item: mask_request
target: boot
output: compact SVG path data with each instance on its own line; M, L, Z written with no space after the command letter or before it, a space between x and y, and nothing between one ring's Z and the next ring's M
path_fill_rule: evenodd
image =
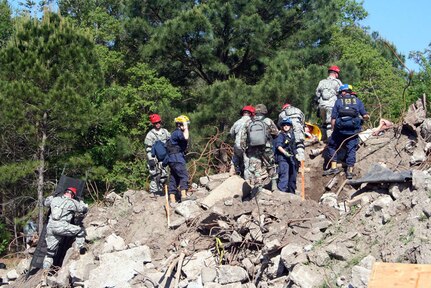
M333 161L332 163L331 161L331 168L327 170L326 169L323 173L323 176L334 175L338 174L340 171L337 167L337 162Z
M176 202L176 195L174 194L169 194L170 199L170 203L173 204L177 203Z
M353 173L353 166L349 167L348 166L346 173L346 178L350 180L351 179L352 179L354 174Z
M186 190L181 190L181 201L183 201L187 200L188 197L187 194Z
M271 191L273 191L273 192L277 190L278 189L277 185L277 181L276 179L272 179L271 182Z

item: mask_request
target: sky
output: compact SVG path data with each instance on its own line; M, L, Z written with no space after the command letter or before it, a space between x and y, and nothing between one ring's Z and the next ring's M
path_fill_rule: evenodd
M368 13L367 19L361 22L362 25L370 27L370 32L376 31L383 38L394 44L399 52L407 57L411 51L424 51L431 42L431 18L429 14L431 10L431 0L364 0L363 6ZM411 60L407 59L406 66L410 69L418 71L420 67Z

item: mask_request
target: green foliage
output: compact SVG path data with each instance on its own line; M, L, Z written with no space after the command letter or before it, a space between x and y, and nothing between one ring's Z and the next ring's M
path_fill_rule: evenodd
M24 178L29 176L33 174L38 164L37 161L30 160L28 161L22 162L8 163L4 165L0 166L0 185L11 184L15 184L20 181Z
M9 38L12 33L13 29L13 27L11 15L12 14L11 9L6 0L0 0L0 49Z
M0 255L4 255L3 254L7 249L8 245L12 238L12 237L11 233L7 230L6 229L5 224L2 222L0 222Z

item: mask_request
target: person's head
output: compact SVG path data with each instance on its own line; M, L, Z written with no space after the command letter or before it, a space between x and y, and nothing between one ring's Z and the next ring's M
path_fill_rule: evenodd
M149 117L149 119L155 129L157 129L157 130L161 128L162 124L162 120L160 116L161 115L155 114L151 114Z
M241 114L242 116L246 116L246 115L251 117L254 116L255 112L255 108L253 106L249 105L245 106L241 109Z
M69 187L65 190L64 194L68 197L71 198L76 198L77 193L77 189L74 187Z
M263 104L258 104L257 103L256 108L255 110L256 114L262 115L266 115L268 112L267 107Z
M186 125L184 124L187 124L187 127L190 123L190 119L185 115L180 115L174 119L176 126L182 130L184 130Z
M291 104L289 103L285 103L284 105L283 103L282 110L283 110L291 106Z
M282 131L286 132L290 130L293 124L292 125L292 120L289 118L283 118L281 122L280 121L280 126L282 130Z
M330 66L328 69L328 73L329 75L333 75L334 77L338 78L341 70L340 69L338 66L332 65L334 66Z
M338 92L343 96L347 94L350 94L352 91L352 86L348 84L344 84L340 86Z

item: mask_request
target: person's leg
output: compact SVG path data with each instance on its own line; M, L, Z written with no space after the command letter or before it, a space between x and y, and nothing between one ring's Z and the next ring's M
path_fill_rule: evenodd
M287 162L285 161L279 161L278 166L278 184L277 186L279 191L286 192L288 191L289 173L289 166Z
M57 251L60 242L62 237L58 235L54 235L49 227L47 227L47 232L45 240L46 240L47 250L45 257L43 261L43 269L49 269L52 265L54 261L54 257Z
M291 159L291 161L289 161L289 174L288 191L291 193L295 194L296 192L297 184L296 186L298 169L299 164L295 159Z
M342 142L342 138L340 134L335 131L331 136L328 141L327 150L328 161L330 161L330 167L328 168L325 167L325 169L323 173L324 177L326 175L331 175L336 174L340 172L337 168L336 166L337 162L337 158L336 151L339 146Z
M176 173L178 177L178 185L181 192L181 200L186 200L187 196L188 186L188 173L187 169L186 164L178 163L176 163Z
M160 172L157 166L157 164L156 164L153 166L147 165L149 172L150 181L149 190L150 193L154 193L154 194L158 193L159 189L159 182L160 176L161 178Z
M169 184L168 191L171 203L176 203L176 196L178 193L178 186L179 181L178 177L176 173L175 166L176 163L170 163L169 165L170 169Z
M353 168L356 162L356 152L358 144L358 140L359 138L360 137L356 136L346 141L346 148L347 152L346 163L347 165L346 178L351 179L353 178Z

